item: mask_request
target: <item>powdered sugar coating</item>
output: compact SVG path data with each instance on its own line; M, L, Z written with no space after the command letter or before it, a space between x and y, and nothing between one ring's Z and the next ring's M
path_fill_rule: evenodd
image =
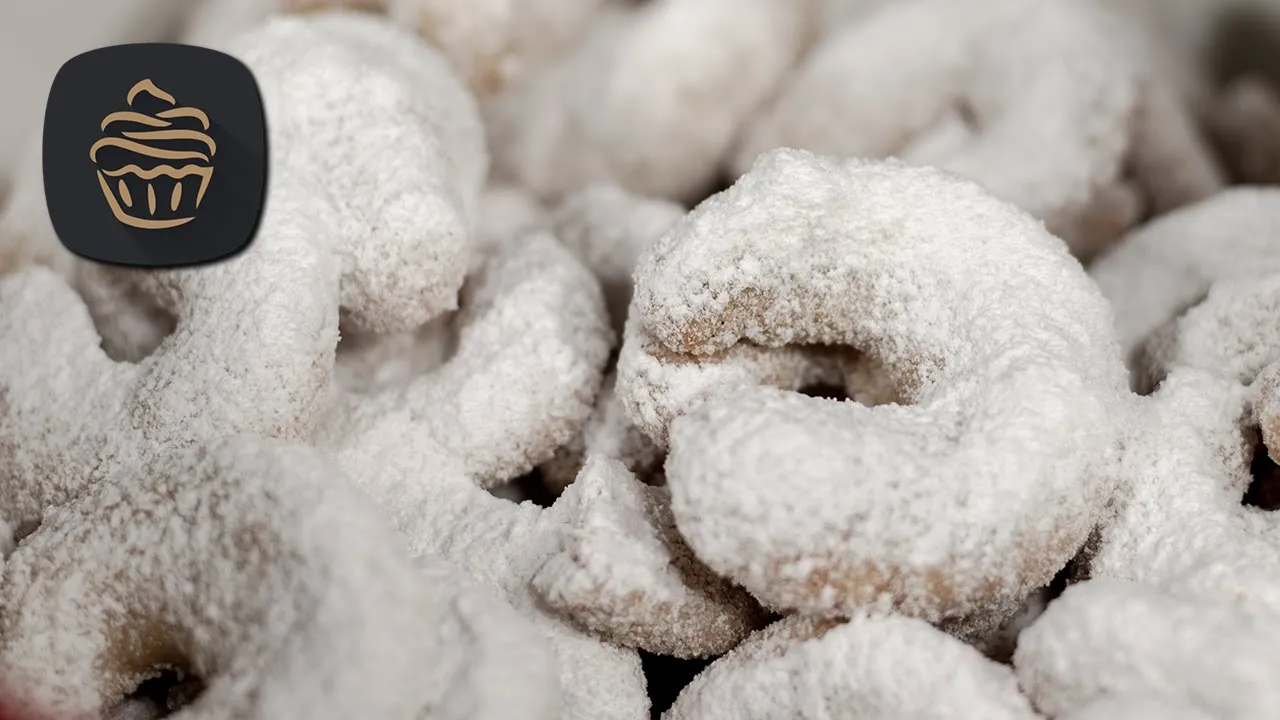
M616 494L592 495L574 485L548 510L495 498L479 486L505 481L532 468L579 430L591 407L611 342L600 291L591 274L550 235L535 233L502 248L464 288L459 315L453 320L459 334L456 352L442 367L405 385L372 394L343 394L317 441L335 451L338 460L392 517L417 552L438 554L510 601L539 624L560 659L566 719L643 718L647 702L636 652L601 642L551 612L530 584L540 569L567 549L577 519L592 513L618 518L629 527L646 528L634 542L664 535L658 519L626 501L639 483L623 469L583 484L588 489L610 481L622 483ZM741 594L725 593L696 609L718 602L719 614L703 615L703 625L714 628L723 615L751 609ZM599 546L619 564L647 547L623 543ZM598 613L598 607L618 607L618 597L606 595L584 606L575 596L574 613ZM621 639L632 618L617 617L608 636ZM663 589L696 595L700 588L676 586L672 581ZM675 629L696 639L705 629L691 625ZM588 463L591 472L603 472L604 465Z
M297 18L278 18L231 43L230 49L253 69L264 98L271 135L273 172L287 174L294 182L319 181L326 197L336 206L335 228L320 240L339 241L332 249L343 261L342 305L345 319L363 329L380 332L412 329L456 305L456 293L466 272L476 207L488 167L478 109L443 57L398 28L361 14L336 12Z
M682 206L669 201L637 195L615 185L592 185L571 195L551 214L549 221L550 229L600 280L615 331L621 338L632 293L634 271L641 255L649 246L671 228L686 213Z
M438 53L386 22L350 13L321 13L304 18L277 18L229 42L226 49L251 67L263 98L270 145L267 203L284 202L288 211L309 215L311 242L333 256L341 274L341 302L345 323L364 331L385 332L412 329L454 306L472 251L474 217L488 162L477 106ZM86 299L111 357L134 362L153 352L172 327L172 309L146 287L146 272L105 267L73 257L59 245L48 218L40 173L33 173L0 219L0 244L16 247L23 258L57 267Z
M495 172L500 178L518 181L546 199L557 199L593 182L613 182L645 195L682 199L708 185L742 124L772 91L807 42L813 9L811 0L657 0L640 4L616 3L606 6L594 18L582 40L571 51L494 98L485 108Z
M1069 588L1020 638L1015 660L1019 681L1039 709L1052 717L1066 716L1073 709L1115 695L1135 695L1152 698L1183 709L1184 715L1162 715L1158 717L1209 717L1231 720L1269 716L1280 701L1274 678L1280 664L1275 648L1280 639L1280 625L1274 617L1249 616L1219 604L1186 601L1144 586L1117 581L1092 581Z
M272 718L358 717L385 720L412 720L429 711L432 718L557 718L560 711L548 670L554 667L533 629L501 603L468 586L434 560L413 567L378 511L321 457L307 448L243 437L165 456L143 467L123 469L76 501L54 510L5 563L0 598L0 704L61 718L92 717L165 666L202 678L206 687L197 701L177 716L193 718ZM507 679L502 694L476 682L497 674Z
M663 720L816 720L835 717L851 720L970 717L991 719L1028 720L1036 717L1009 669L983 658L978 652L920 621L897 617L857 617L844 624L792 615L760 631L701 673L681 694Z
M1125 695L1119 696L1110 695L1071 710L1059 716L1063 720L1213 720L1212 716L1195 709L1173 702L1138 696Z
M692 355L670 352L649 334L637 309L633 307L626 328L625 340L619 355L617 392L630 419L658 447L665 450L668 444L668 428L676 418L697 408L711 399L761 385L796 391L811 385L842 386L849 397L868 406L897 401L900 394L895 382L876 359L851 348L808 346L765 347L742 341L712 355Z
M1261 388L1250 385L1262 371L1280 360L1280 334L1275 321L1280 292L1279 274L1250 281L1216 285L1204 304L1194 308L1179 322L1165 353L1170 366L1160 368L1162 384L1147 403L1127 447L1122 472L1127 481L1120 486L1091 542L1086 571L1092 577L1118 578L1156 586L1176 595L1226 604L1255 613L1280 614L1280 554L1276 550L1280 524L1271 513L1241 504L1252 477L1250 467L1257 441L1258 416L1252 406ZM1230 326L1225 318L1247 320L1251 317L1259 322Z
M942 167L978 181L995 194L1033 213L1077 250L1090 253L1113 238L1082 235L1102 191L1122 178L1126 157L1136 141L1134 131L1145 81L1141 59L1125 48L1133 43L1133 31L1094 3L1012 0L919 0L887 4L822 41L766 110L748 126L733 164L744 173L761 152L780 146L855 157L900 156L912 162ZM1183 147L1195 137L1168 132L1150 137L1175 143L1154 152L1192 164L1208 162L1201 146ZM1221 181L1210 173L1207 186L1196 198L1215 189ZM950 127L944 142L922 140Z
M837 615L881 605L935 621L1022 596L1047 583L1083 543L1114 480L1104 461L1115 454L1126 380L1105 302L1060 241L1030 217L969 182L941 172L889 162L838 160L785 149L767 154L736 185L699 206L649 250L638 271L633 322L642 322L655 341L689 359L752 343L768 347L818 343L858 348L881 364L903 403L871 407L807 397L772 388L743 388L688 409L671 423L666 473L678 528L700 559L774 608ZM625 394L629 408L643 404L643 391Z
M463 288L460 313L451 320L456 337L449 361L431 372L377 393L341 395L320 440L357 465L400 444L432 442L461 464L462 472L487 488L529 471L577 432L593 404L611 340L597 283L549 234L535 234L498 252Z
M743 590L709 572L684 545L671 516L667 489L641 485L620 461L602 456L589 456L573 488L568 527L564 533L564 548L541 568L532 583L544 600L606 638L627 646L643 647L651 652L685 658L719 655L733 648L752 630L762 626L766 615Z
M1274 362L1262 369L1254 379L1252 386L1257 393L1253 401L1254 418L1258 425L1262 440L1268 449L1269 458L1280 464L1280 362Z
M662 469L665 453L639 428L632 422L616 389L617 375L610 372L605 378L592 411L579 434L556 450L556 454L539 468L544 486L556 496L576 479L587 457L597 455L617 460L646 484L662 484Z
M414 553L436 554L509 601L537 624L558 659L566 720L641 720L648 704L637 654L599 641L541 608L528 584L534 573L559 550L565 509L544 511L529 503L518 505L491 495L479 486L498 484L530 469L576 433L590 410L611 341L599 288L588 271L548 234L535 234L499 249L464 289L456 323L456 350L443 366L406 384L367 394L341 393L317 441L334 452L338 461L380 505L409 540Z
M1152 331L1203 297L1213 282L1228 278L1280 270L1280 188L1240 187L1225 190L1203 201L1169 213L1134 231L1090 267L1090 274L1114 308L1117 335L1125 352L1130 353Z
M119 468L141 465L154 455L208 438L243 432L293 439L307 438L325 406L337 336L338 268L311 238L324 232L324 217L281 190L267 208L257 240L245 252L220 264L195 269L139 273L138 281L176 313L179 325L148 358L137 364L112 362L99 347L99 338L84 304L62 280L44 268L27 268L0 281L0 395L6 410L0 416L0 515L13 525L36 521L47 507L69 500Z
M1276 319L1280 312L1280 273L1221 280L1211 287L1202 302L1191 307L1179 317L1150 334L1140 348L1135 362L1146 387L1154 387L1170 368L1180 367L1196 368L1243 383L1251 383L1261 369L1280 358L1280 323Z
M593 17L608 0L483 0L460 3L453 0L384 0L388 14L396 22L412 28L450 57L475 93L481 96L494 92L528 74L572 44L586 31Z
M596 185L584 189L567 198L550 216L548 224L552 232L594 273L601 284L613 327L619 338L623 335L633 287L632 275L641 253L685 214L682 207L669 201L639 196L614 185ZM616 391L616 373L611 372L606 377L595 407L581 434L558 450L555 457L540 469L544 482L552 492L557 494L575 478L587 454L600 454L621 460L629 469L648 482L657 478L664 455L645 434L630 421Z

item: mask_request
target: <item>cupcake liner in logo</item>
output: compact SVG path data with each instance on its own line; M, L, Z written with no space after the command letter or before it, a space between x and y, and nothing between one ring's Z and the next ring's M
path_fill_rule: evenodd
M98 165L97 175L103 193L116 219L129 226L144 229L165 229L180 226L194 219L214 173L212 160L217 150L216 142L206 132L210 127L209 117L199 108L180 106L172 95L159 88L148 78L131 87L125 99L129 109L112 112L102 120L101 128L107 135L94 143L89 150L89 159ZM142 94L165 107L153 113L143 113L134 108Z

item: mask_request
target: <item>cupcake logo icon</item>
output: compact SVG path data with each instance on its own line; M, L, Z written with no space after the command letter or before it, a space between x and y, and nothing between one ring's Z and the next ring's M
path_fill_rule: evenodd
M266 204L269 154L266 111L253 71L236 57L207 48L175 43L137 43L98 48L73 57L60 68L51 85L45 109L42 143L42 171L48 217L60 241L70 251L89 260L120 266L151 268L187 267L229 259L250 245Z
M115 218L127 226L143 229L167 229L186 224L194 219L213 177L217 144L209 134L210 122L208 115L199 108L180 105L173 95L160 88L149 77L134 84L125 97L126 109L111 112L102 119L100 127L104 135L89 148L89 159L96 164L100 187Z

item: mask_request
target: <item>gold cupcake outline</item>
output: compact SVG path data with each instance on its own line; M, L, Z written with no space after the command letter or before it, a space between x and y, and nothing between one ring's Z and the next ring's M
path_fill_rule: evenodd
M89 150L89 159L97 165L97 154L102 148L113 147L162 160L189 160L210 163L217 150L216 142L205 132L191 129L173 128L173 121L180 118L189 118L198 122L206 132L210 126L209 117L200 108L180 106L172 95L159 88L148 78L138 82L127 92L126 103L131 109L137 96L144 92L172 106L153 115L138 112L133 109L111 112L101 122L100 129L105 132L114 123L132 123L157 129L122 131L119 136L107 136L96 141ZM183 178L194 175L200 177L200 185L195 195L194 210L199 208L215 169L212 165L192 162L179 167L165 163L146 170L134 162L112 170L97 169L97 176L103 193L116 219L127 226L143 229L165 229L180 226L196 218L194 214L186 217L159 219L131 215L125 208L134 209L135 201L124 176L132 176L146 182L147 214L154 216L157 208L156 189L151 181L163 176L175 181L169 195L170 212L177 212L183 197ZM207 154L196 150L176 150L150 145L145 141L161 141L186 140L201 142L207 149ZM115 193L107 177L116 179Z

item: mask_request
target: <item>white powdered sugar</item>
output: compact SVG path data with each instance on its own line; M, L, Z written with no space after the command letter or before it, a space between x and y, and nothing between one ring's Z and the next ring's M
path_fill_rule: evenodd
M857 617L845 623L821 621L795 616L780 621L752 636L697 677L665 715L663 720L780 720L784 718L847 718L851 720L902 718L982 718L990 720L1031 720L1037 716L1019 690L1011 670L984 658L975 650L920 621L898 617Z
M1131 352L1149 333L1202 298L1213 282L1227 278L1280 270L1280 189L1261 187L1242 187L1226 190L1202 202L1169 213L1136 230L1090 267L1090 273L1114 308L1118 338L1126 352Z
M550 217L549 229L559 239L595 274L601 283L615 331L621 336L630 302L633 282L632 277L642 253L684 216L685 210L675 203L633 194L615 185L594 185L567 198Z
M570 515L562 550L545 564L532 581L544 600L608 639L674 657L698 657L722 654L763 623L764 614L745 592L710 572L696 559L682 541L671 516L667 490L639 484L619 461L598 455L590 456L563 503Z
M684 215L684 209L671 202L639 196L613 185L590 186L565 200L549 218L548 227L596 276L602 287L614 331L621 340L626 322L633 284L632 275L641 254ZM611 371L606 376L594 409L580 434L558 450L554 458L540 468L543 480L550 490L557 493L574 480L587 454L599 454L620 460L631 470L647 481L658 480L664 455L641 429L630 422L616 389L616 374Z
M1259 33L1266 23L1210 0L209 0L173 10L175 37L230 52L257 78L270 142L266 197L253 242L227 260L198 267L134 268L96 264L63 248L49 218L39 137L22 165L0 169L0 718L8 720L803 720L1143 720L1258 720L1280 705L1280 409L1280 188L1223 184L1278 179L1274 70L1246 37L1224 40L1220 78L1197 64L1217 32ZM235 183L235 164L219 166L217 183Z
M1275 647L1280 640L1280 623L1273 617L1249 617L1219 605L1182 600L1141 585L1111 580L1094 580L1068 589L1063 596L1051 604L1039 621L1022 633L1014 660L1020 683L1041 711L1052 717L1064 717L1072 709L1116 694L1160 699L1186 713L1167 717L1238 719L1270 717L1280 698L1273 680L1280 667Z
M412 379L408 386L379 392L342 394L318 439L394 519L416 551L440 555L532 617L551 643L560 665L565 719L640 719L648 706L636 652L600 642L570 621L547 612L530 583L541 568L562 553L572 553L574 519L591 512L622 518L627 527L653 526L647 537L662 537L661 516L629 501L626 493L597 500L586 493L593 483L576 484L549 509L513 504L483 490L529 470L578 432L592 407L611 340L599 287L588 271L549 235L534 233L494 254L463 290L459 315L452 320L457 336L454 353L440 368ZM628 603L670 605L670 585L694 598L683 643L694 643L723 622L740 635L750 629L750 620L725 618L726 614L749 615L757 610L743 595L722 588L698 595L699 589L679 589L679 583L718 582L713 576L689 580L672 575L665 591L659 587L651 597L619 597L617 581L591 564L581 579L604 584L598 597L572 597L573 615L591 618ZM619 566L635 553L646 553L644 533L626 543L595 544L613 559L595 562ZM646 641L633 633L632 618L615 613L611 638L633 644ZM693 647L705 654L724 642L722 634ZM670 532L660 553L681 552ZM625 469L614 467L620 481L639 484ZM569 568L562 575L571 587L580 581ZM671 640L650 630L654 644ZM609 465L590 465L594 472L609 472ZM670 616L660 614L649 623L657 626Z
M1147 84L1142 64L1131 49L1135 34L1121 21L1095 4L1058 0L921 0L887 4L825 37L767 109L749 125L735 161L738 172L746 172L760 152L783 146L853 157L898 156L916 163L935 165L969 177L1045 221L1080 254L1093 253L1140 219L1141 205L1114 206L1108 198L1122 182L1134 185L1139 194L1178 176L1182 202L1198 199L1217 189L1221 182L1189 124L1168 127L1183 109L1171 103L1149 129L1141 116ZM1159 161L1159 172L1136 178L1123 177L1129 153ZM1139 171L1155 163L1137 163Z
M108 704L163 667L200 679L204 687L189 717L287 720L319 717L438 718L557 718L558 698L550 692L549 656L533 628L504 605L471 588L435 560L412 565L378 511L318 454L306 448L246 438L167 455L144 467L121 471L73 502L52 511L5 564L0 589L0 708L57 717L82 717L109 709ZM508 690L500 695L475 683L475 675L507 677Z
M642 4L609 3L595 16L580 43L485 104L490 143L498 178L522 183L544 198L561 198L590 183L614 182L642 194L679 198L701 191L711 181L744 122L772 92L807 42L814 13L811 0L659 0Z
M873 407L811 398L772 388L740 388L684 409L672 422L666 473L678 528L700 558L774 608L836 615L878 605L936 621L1023 596L1047 582L1083 543L1114 481L1101 461L1115 452L1125 377L1105 303L1064 246L1031 218L966 181L932 170L823 158L795 150L766 154L736 186L699 206L649 251L638 270L633 316L657 342L689 363L746 343L769 347L815 343L853 347L876 358L904 403ZM622 390L638 422L656 395L690 396L686 388L636 384Z

